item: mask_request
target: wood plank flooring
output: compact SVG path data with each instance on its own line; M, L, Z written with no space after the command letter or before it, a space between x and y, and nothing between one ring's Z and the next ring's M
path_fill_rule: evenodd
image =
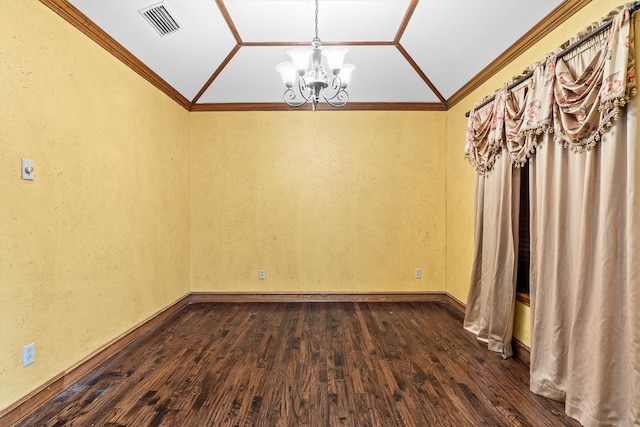
M528 366L516 360L503 360L462 328L462 315L443 303L226 303L189 305L166 323L20 423L21 426L338 426L573 426L580 425L565 416L562 404L536 396L528 391Z

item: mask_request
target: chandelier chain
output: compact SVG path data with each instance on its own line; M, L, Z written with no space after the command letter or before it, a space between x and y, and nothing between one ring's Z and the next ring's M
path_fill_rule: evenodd
M315 0L315 39L319 39L318 34L318 0Z

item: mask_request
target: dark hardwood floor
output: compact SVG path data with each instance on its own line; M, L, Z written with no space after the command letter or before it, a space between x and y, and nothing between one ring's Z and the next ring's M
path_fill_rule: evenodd
M528 391L528 366L516 360L503 360L462 328L462 315L443 303L222 303L189 305L161 328L151 333L19 424L25 426L347 426L573 426L580 425L565 416L562 404L536 396Z

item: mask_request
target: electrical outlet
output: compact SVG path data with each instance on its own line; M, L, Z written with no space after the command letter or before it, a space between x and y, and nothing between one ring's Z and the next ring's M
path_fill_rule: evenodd
M266 273L264 269L260 269L259 272L259 278L260 280L264 280L266 277Z
M35 343L31 343L22 347L22 366L25 367L35 362Z
M421 279L422 274L421 269L422 268L415 268L415 278L417 279Z

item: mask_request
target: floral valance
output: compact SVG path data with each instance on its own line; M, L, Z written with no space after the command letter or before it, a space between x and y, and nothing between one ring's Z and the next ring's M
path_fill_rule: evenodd
M465 156L481 175L490 171L497 157L505 150L515 168L522 166L535 151L543 133L553 133L555 141L576 152L588 150L596 144L631 97L636 94L636 84L633 25L631 25L629 8L625 6L612 12L609 16L593 24L539 63L534 64L524 71L530 77L515 85L516 79L507 83L493 95L477 102L469 117L465 148ZM558 58L558 53L611 19L612 23L609 29L581 44L574 50Z

